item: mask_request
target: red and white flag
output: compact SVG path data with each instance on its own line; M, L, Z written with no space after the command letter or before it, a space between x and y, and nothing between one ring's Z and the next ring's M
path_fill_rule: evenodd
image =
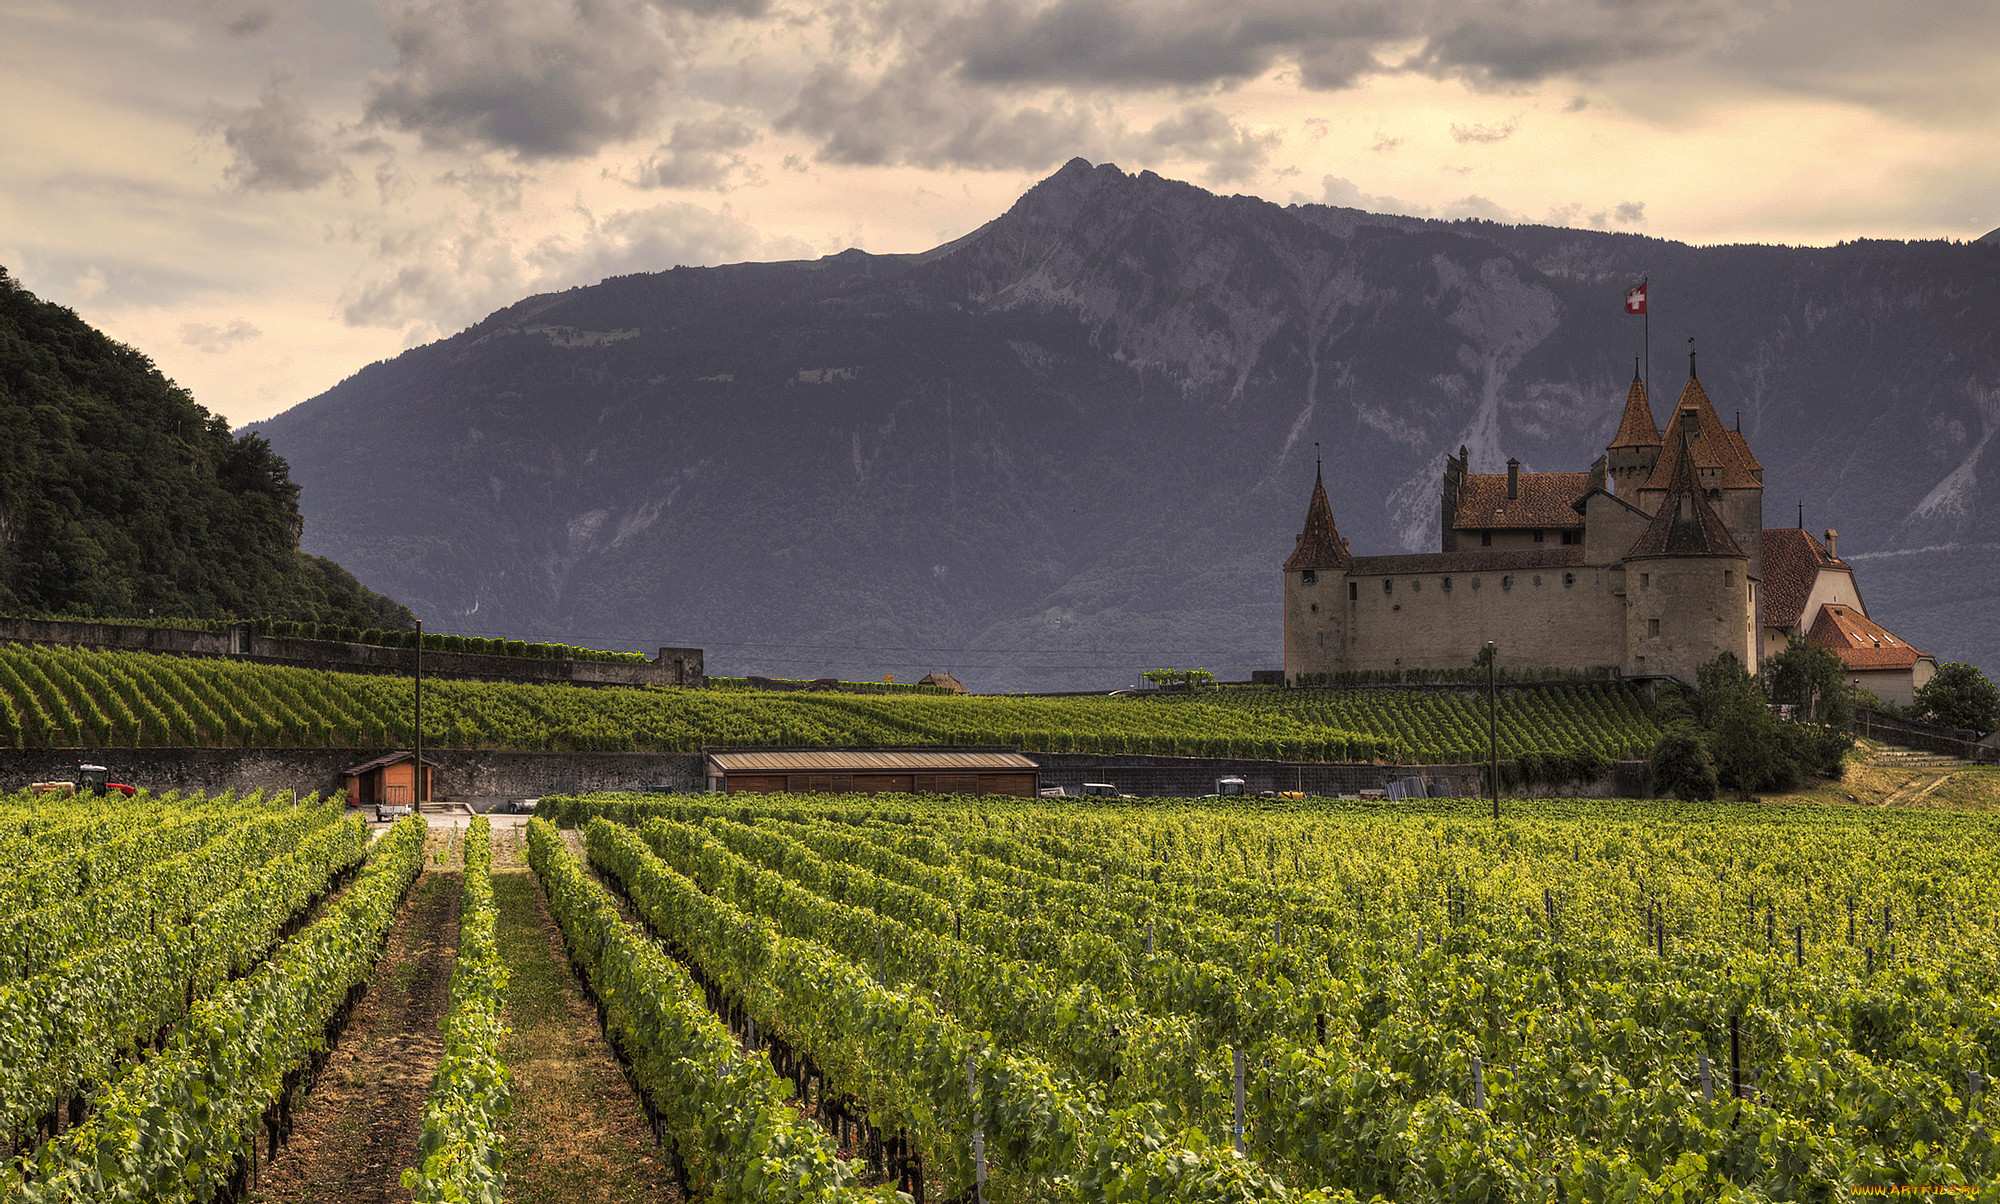
M1625 299L1625 313L1630 314L1645 314L1647 310L1647 283L1643 282L1630 290Z

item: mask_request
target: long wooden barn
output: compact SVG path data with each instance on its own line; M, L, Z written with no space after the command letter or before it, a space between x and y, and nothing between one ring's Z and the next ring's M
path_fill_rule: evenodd
M704 749L709 789L729 793L924 793L1036 797L1039 785L1039 764L1012 748L930 748L896 749Z

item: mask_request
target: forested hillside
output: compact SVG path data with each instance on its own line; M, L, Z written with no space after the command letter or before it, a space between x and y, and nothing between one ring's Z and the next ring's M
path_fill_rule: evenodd
M257 434L232 435L226 424L159 372L146 356L103 335L66 308L41 301L0 270L0 498L0 611L107 617L189 617L266 616L404 629L414 626L407 609L367 589L333 561L300 553L298 494L286 462Z

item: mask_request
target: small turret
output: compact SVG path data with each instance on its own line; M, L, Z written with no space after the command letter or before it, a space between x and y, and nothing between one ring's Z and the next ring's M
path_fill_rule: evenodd
M1638 488L1650 477L1661 452L1662 438L1653 416L1645 386L1639 375L1635 359L1635 376L1630 386L1619 428L1607 449L1613 494L1629 501L1635 501Z

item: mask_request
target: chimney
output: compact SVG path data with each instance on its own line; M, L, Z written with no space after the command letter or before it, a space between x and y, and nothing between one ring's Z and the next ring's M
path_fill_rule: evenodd
M1516 500L1519 496L1519 459L1509 457L1508 463L1508 482L1507 499Z
M1825 530L1825 543L1829 558L1838 560L1837 543L1837 530L1829 528Z

